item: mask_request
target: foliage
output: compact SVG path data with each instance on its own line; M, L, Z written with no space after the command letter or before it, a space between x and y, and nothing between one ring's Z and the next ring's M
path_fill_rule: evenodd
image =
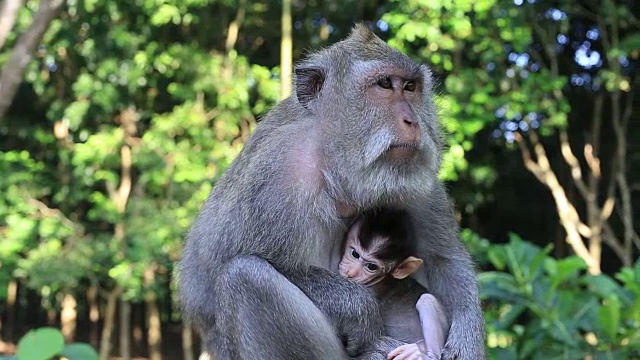
M99 358L97 353L90 345L83 343L73 343L65 344L62 333L58 329L46 327L29 331L26 335L19 340L17 352L15 356L0 356L0 360L48 360L55 356L61 356L69 360L91 360Z
M482 298L484 302L488 336L487 341L490 356L495 359L583 359L591 355L595 359L630 359L640 357L640 260L631 268L623 268L612 278L606 275L585 275L586 264L581 258L573 256L558 260L548 256L552 246L540 248L513 235L508 244L485 247L485 255L489 262L497 270L484 272L479 275ZM483 243L482 239L474 238L470 242Z
M445 155L445 164L441 176L444 180L464 182L462 193L467 211L471 212L492 199L485 193L495 185L500 167L487 143L512 149L517 136L535 132L545 136L553 135L560 129L567 129L572 121L575 137L573 144L584 142L600 142L600 132L584 135L585 128L589 128L591 113L572 116L572 106L582 108L604 89L610 92L621 90L628 92L635 75L629 63L631 57L637 58L637 45L640 27L636 16L623 2L609 1L590 3L570 1L523 1L501 0L458 1L442 0L394 0L381 18L381 25L390 29L389 44L432 66L438 80L437 87L441 115L448 137L448 151Z
M277 82L269 68L248 62L246 56L226 52L208 41L183 41L210 32L200 24L207 15L197 13L204 5L230 9L223 2L195 1L158 4L146 1L142 7L131 7L127 1L97 2L72 2L61 19L55 20L47 34L46 43L25 77L33 92L23 92L18 96L31 97L34 104L30 114L12 110L2 131L8 141L3 143L0 164L11 176L0 179L3 192L8 194L0 211L0 228L4 235L2 250L7 260L0 265L0 276L6 280L10 275L26 279L28 285L44 294L52 294L72 289L87 278L109 287L116 283L124 287L127 298L141 299L142 273L151 265L170 269L178 255L182 236L211 187L210 183L233 159L255 123L255 116L266 111L277 97ZM22 12L17 31L28 26L29 12ZM125 165L124 147L131 150L131 165ZM135 31L132 24L152 24L141 31ZM115 227L126 229L123 237L114 235ZM123 178L124 166L130 166L130 179ZM182 34L168 35L180 23ZM133 181L126 197L122 184ZM102 21L105 16L114 22Z

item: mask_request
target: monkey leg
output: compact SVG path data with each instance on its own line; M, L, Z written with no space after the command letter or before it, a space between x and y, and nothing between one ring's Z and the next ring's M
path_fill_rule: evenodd
M338 336L342 341L349 355L359 359L386 359L388 353L403 343L394 339L382 336L384 329L377 302L370 292L364 287L346 279L326 269L315 267L310 267L306 271L286 275L290 280L299 287L328 318L333 325Z
M217 359L349 359L343 346L326 317L303 292L288 280L266 261L254 256L237 256L224 265L222 270L216 281L216 319L213 331L205 335L205 341L210 352L214 353Z
M420 320L426 349L421 349L426 353L428 358L440 359L443 347L448 334L449 324L445 314L444 309L437 299L431 294L426 293L421 295L416 305Z

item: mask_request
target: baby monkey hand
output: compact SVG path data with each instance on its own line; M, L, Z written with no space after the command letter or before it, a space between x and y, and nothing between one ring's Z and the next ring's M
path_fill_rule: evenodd
M387 357L388 360L440 360L438 356L432 352L427 350L423 341L416 343L408 344L400 346L390 352Z

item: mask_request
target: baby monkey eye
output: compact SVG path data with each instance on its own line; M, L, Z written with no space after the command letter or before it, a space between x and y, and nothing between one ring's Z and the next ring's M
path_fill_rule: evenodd
M352 257L356 258L354 259L359 259L360 257L360 256L356 250L352 248L351 253Z
M368 263L367 262L366 267L369 271L374 272L378 270L379 269L378 265L372 263Z
M385 89L390 89L392 88L392 84L390 79L388 76L384 76L386 77L381 78L377 81L377 85Z
M411 92L415 91L416 87L416 85L415 81L411 80L407 81L404 84L403 90Z

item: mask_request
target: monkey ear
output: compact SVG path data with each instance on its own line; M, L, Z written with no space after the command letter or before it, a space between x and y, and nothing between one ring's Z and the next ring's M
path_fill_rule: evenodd
M424 260L411 256L409 256L404 260L393 270L391 274L394 278L399 279L403 279L414 273L422 264Z
M302 106L309 109L309 102L317 98L321 90L325 80L325 73L321 68L315 67L301 67L295 69L295 90L297 99Z
M430 68L426 65L422 64L421 66L420 64L420 70L423 76L424 88L426 90L432 90L433 86L433 74Z

